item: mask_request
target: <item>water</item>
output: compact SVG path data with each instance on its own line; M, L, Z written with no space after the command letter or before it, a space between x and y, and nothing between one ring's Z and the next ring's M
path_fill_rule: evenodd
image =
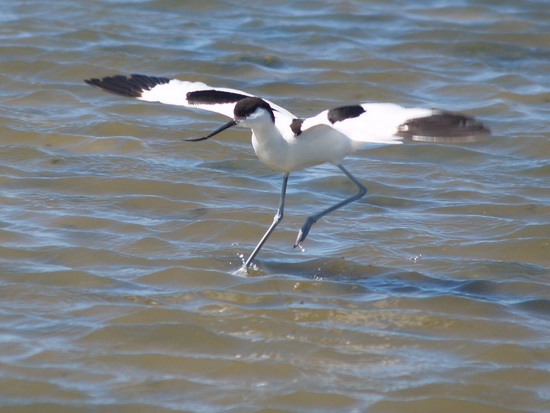
M136 1L92 0L44 2L6 0L0 15L0 139L0 403L2 412L397 412L540 412L549 411L550 136L548 124L549 12L544 1L431 1L420 4L402 1ZM346 159L345 166L368 186L369 196L319 221L300 250L291 248L304 217L348 196L356 189L334 166L326 165L291 174L285 219L258 257L258 269L246 278L235 274L273 218L282 177L264 167L254 156L247 131L231 130L208 142L186 143L180 139L205 135L226 121L218 116L120 98L89 88L82 79L118 73L141 73L195 80L257 93L304 117L334 106L361 101L383 101L464 111L480 118L492 128L493 136L471 144L413 144L367 148Z

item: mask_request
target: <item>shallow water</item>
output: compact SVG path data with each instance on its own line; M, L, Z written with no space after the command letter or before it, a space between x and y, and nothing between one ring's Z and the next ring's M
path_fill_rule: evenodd
M550 185L548 5L542 1L430 1L419 5L403 1L297 1L279 2L108 0L42 2L7 0L0 15L0 137L0 404L2 412L198 412L548 412L550 372ZM353 193L354 186L334 167L328 164L291 174L285 219L257 258L258 269L245 278L237 271L273 218L282 178L262 165L254 155L247 131L231 130L207 142L185 143L182 138L200 136L226 121L215 115L128 100L89 88L81 79L119 73L139 73L193 80L250 91L274 101L304 117L347 102L380 101L464 111L485 121L494 135L470 144L414 144L368 147L349 157L344 165L368 186L369 196L319 221L300 251L291 247L305 217Z

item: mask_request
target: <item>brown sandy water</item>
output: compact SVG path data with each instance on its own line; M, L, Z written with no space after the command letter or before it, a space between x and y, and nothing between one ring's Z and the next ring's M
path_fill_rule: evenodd
M548 5L541 1L429 2L421 6L401 1L178 2L174 1L7 1L0 15L0 404L1 412L490 412L544 412L549 410L550 138L548 123ZM348 102L381 101L465 111L482 119L493 129L493 136L471 144L414 144L367 147L347 159L345 165L368 186L369 196L323 219L313 227L302 252L291 247L306 216L342 199L355 189L331 164L291 174L285 219L257 259L259 270L247 278L234 274L273 218L281 177L263 166L253 154L248 131L229 131L215 140L191 144L180 139L204 134L226 121L215 115L134 101L100 93L84 84L81 79L117 73L139 73L204 81L212 85L242 89L266 97L305 117Z

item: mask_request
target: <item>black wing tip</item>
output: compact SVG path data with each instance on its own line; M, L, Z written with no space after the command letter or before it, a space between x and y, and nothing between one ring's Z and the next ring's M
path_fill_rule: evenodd
M141 97L143 91L150 90L157 85L169 83L170 79L162 77L156 77L138 74L131 74L130 76L120 75L109 76L101 78L97 78L85 79L84 82L92 86L108 92L124 96L137 98Z
M471 142L490 135L492 130L473 117L458 113L447 112L441 111L425 117L412 119L399 126L397 135L414 141L429 142Z

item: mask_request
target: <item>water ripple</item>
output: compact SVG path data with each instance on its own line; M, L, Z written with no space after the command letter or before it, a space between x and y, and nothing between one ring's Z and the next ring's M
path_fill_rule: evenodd
M363 2L298 1L241 3L231 0L191 2L93 0L48 2L7 2L0 17L3 58L0 64L0 187L0 399L6 412L147 411L256 412L260 411L349 412L439 411L498 412L542 412L547 410L550 247L548 183L549 176L547 6L543 1L432 2L423 5L399 0ZM118 73L148 73L243 89L266 97L305 117L334 106L361 101L383 101L464 111L484 120L494 135L469 145L415 144L367 148L346 159L346 165L369 187L368 197L316 223L302 252L291 248L305 217L341 199L354 190L331 164L291 175L285 219L257 259L258 267L247 277L235 275L274 215L281 178L257 162L247 132L229 131L218 139L199 144L181 142L217 128L223 121L211 115L108 96L86 86L81 79Z

